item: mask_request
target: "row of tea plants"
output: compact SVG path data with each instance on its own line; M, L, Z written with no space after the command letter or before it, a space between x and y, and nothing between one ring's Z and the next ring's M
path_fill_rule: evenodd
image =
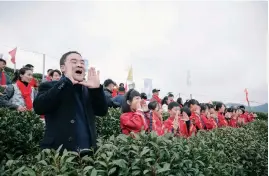
M258 119L254 122L240 128L222 128L211 131L203 131L198 133L197 136L187 139L176 138L168 134L159 138L155 133L146 134L142 132L133 138L120 134L119 121L120 111L111 109L106 117L97 118L98 144L98 150L91 156L80 157L78 153L65 151L62 155L58 151L46 149L40 152L39 143L42 138L44 130L44 124L39 120L39 116L31 112L21 113L4 109L0 109L0 176L21 175L33 176L76 175L124 175L128 176L133 175L158 175L162 176L183 175L211 176L250 175L267 175L268 169L268 140L267 121ZM262 119L266 119L266 113Z

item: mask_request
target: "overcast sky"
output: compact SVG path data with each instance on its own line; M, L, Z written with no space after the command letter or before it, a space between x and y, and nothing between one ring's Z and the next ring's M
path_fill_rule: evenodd
M161 88L161 96L171 91L175 94L181 93L185 100L189 93L193 93L193 97L201 101L220 100L227 102L245 102L244 88L249 88L249 99L261 103L267 102L268 98L267 63L267 38L268 18L267 13L268 9L267 2L140 2L121 2L116 2L0 2L0 53L5 53L5 58L9 59L6 53L14 46L24 49L46 53L46 70L50 68L59 68L59 59L62 54L71 50L76 50L82 53L83 57L89 59L90 64L100 69L102 82L105 78L113 78L117 83L126 81L128 67L132 64L134 72L134 79L139 92L143 86L143 78L153 78L153 87ZM42 72L42 55L19 50L17 54L17 68L27 63L32 63L35 67L36 72ZM187 87L187 70L190 70L192 87ZM8 66L13 67L9 61Z

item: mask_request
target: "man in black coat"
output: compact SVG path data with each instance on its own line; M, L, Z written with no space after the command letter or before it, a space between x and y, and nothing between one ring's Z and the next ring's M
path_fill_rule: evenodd
M102 85L100 85L99 72L96 72L95 68L89 68L88 77L87 81L84 81L85 73L85 68L84 61L79 53L74 51L72 51L63 55L60 61L60 65L63 76L59 81L45 82L40 85L38 93L33 104L35 112L40 115L45 115L46 128L44 138L41 144L41 148L51 148L56 149L61 145L63 145L62 149L66 149L70 151L77 151L79 152L84 149L95 148L96 146L96 137L97 139L95 120L95 115L100 116L106 115L108 108Z

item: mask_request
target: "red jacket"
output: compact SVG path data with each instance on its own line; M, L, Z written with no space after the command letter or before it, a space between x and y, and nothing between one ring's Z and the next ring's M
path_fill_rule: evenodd
M253 113L249 113L251 114L248 114L248 122L252 122L254 119L255 118Z
M147 129L148 131L148 126L144 117L143 112L139 111L135 112L133 112L123 113L120 117L120 126L122 130L122 133L127 135L131 132L139 133L142 129L146 131Z
M212 129L217 128L217 124L215 120L212 118L207 118L205 114L201 114L201 119L203 122L207 130L211 130Z
M153 114L155 113L150 112L149 114L148 112L147 119L148 130L150 131L154 131L156 132L158 136L160 136L164 134L164 127L162 121L155 115Z
M35 88L39 86L38 85L37 82L35 78L32 78L32 79L29 84L33 87Z
M190 118L191 121L195 121L194 122L195 127L199 130L204 129L203 123L202 122L200 116L193 112L192 111Z
M156 101L160 104L161 104L161 100L157 95L153 95L150 101L151 102Z
M245 114L241 114L238 118L240 122L244 122L242 123L244 124L248 123L248 116Z
M228 123L225 118L223 114L219 112L218 113L218 127L221 127L228 126Z
M229 126L234 127L234 128L238 127L237 124L237 118L233 117L232 116L229 122Z
M179 120L179 128L177 132L176 131L176 135L181 136L187 138L196 133L196 129L194 125L191 123L189 130L188 132L187 127L187 126L185 121L181 120ZM175 133L173 127L173 125L174 117L169 117L164 123L165 132L166 131L171 133Z

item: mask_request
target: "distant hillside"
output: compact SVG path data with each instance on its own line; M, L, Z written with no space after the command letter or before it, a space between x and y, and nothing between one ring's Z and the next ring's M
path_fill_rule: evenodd
M268 113L268 103L267 103L257 106L251 106L251 111L257 112L263 112ZM228 103L225 105L229 107L232 106L236 106L236 107L241 105L243 104L232 103ZM250 111L250 108L249 110L248 106L243 105L245 106L247 111Z

